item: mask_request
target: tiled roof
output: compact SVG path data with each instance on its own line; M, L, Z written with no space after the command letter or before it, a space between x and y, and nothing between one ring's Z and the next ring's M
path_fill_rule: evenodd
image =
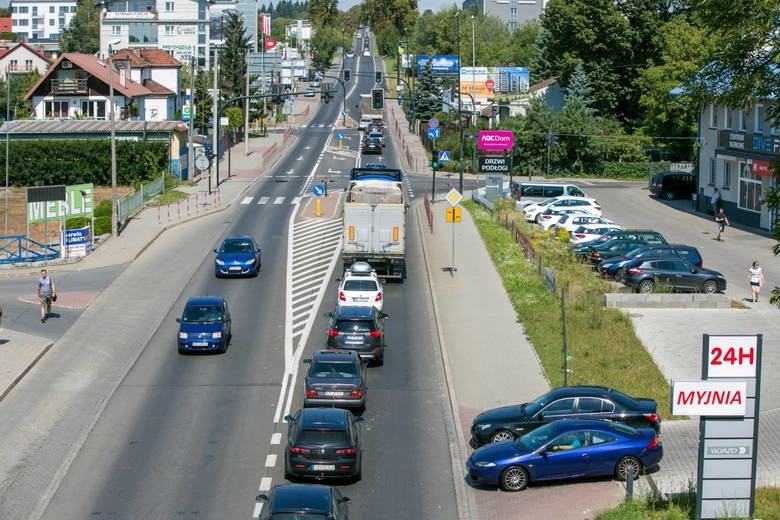
M33 134L38 133L63 134L105 133L110 132L110 120L89 120L55 119L53 120L15 120L7 123L9 134ZM186 131L187 124L180 121L133 121L119 120L114 123L116 132L146 132ZM5 133L6 129L5 122L0 128L0 133Z
M25 49L39 57L43 60L50 64L51 60L40 51L36 49L24 42L20 42L5 50L5 52L1 53L0 58L14 52L20 49Z
M557 83L557 78L551 77L529 87L529 94L543 89Z
M166 87L155 81L150 79L146 79L148 80L144 80L143 86L149 90L154 94L169 96L175 95L175 93Z
M131 67L136 68L163 67L180 67L183 65L166 51L159 49L121 49L113 55L118 59L130 59Z

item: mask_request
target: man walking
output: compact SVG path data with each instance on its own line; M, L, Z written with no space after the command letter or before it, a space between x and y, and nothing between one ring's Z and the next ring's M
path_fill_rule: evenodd
M716 240L721 241L725 239L723 237L726 225L730 225L728 218L723 208L721 206L715 215L715 220L718 225L718 234Z
M52 300L56 294L56 290L54 282L48 275L46 269L41 269L41 276L38 281L38 295L40 299L41 315L41 322L44 323L51 313L51 308Z

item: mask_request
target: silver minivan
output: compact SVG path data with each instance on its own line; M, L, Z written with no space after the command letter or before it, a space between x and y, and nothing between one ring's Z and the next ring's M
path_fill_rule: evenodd
M523 208L529 204L542 201L550 198L562 196L589 197L578 187L573 184L562 182L540 181L531 181L513 180L510 189L511 197L515 199L519 208Z

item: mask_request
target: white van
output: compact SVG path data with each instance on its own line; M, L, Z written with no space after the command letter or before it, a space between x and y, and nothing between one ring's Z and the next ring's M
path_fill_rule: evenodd
M511 197L517 201L517 206L522 209L529 204L560 196L584 197L591 198L578 187L573 184L563 182L541 181L526 181L514 179L512 183L510 190Z

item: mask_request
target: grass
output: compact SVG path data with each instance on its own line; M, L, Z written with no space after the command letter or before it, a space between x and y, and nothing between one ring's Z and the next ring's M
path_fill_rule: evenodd
M612 387L633 396L653 398L658 404L658 410L663 419L672 419L669 409L669 385L635 334L631 320L619 310L604 308L604 296L609 283L593 275L589 267L575 260L567 244L567 237L539 231L526 222L520 213L512 210L497 211L501 224L485 209L468 200L464 205L470 212L501 278L520 321L523 325L552 386L563 386L562 330L560 294L563 287L565 305L567 346L570 359L567 384L592 384ZM544 267L550 267L556 278L556 295L550 294L537 267L530 265L508 229L503 226L505 222L529 239Z
M183 200L187 198L188 194L178 190L174 189L167 189L164 193L154 199L149 205L156 206L162 206L171 203L175 203L180 200Z

